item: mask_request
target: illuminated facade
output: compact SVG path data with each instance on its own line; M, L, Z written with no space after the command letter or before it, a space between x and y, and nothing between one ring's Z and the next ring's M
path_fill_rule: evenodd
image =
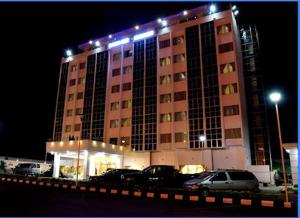
M214 13L209 6L204 6L161 19L92 41L80 45L81 53L62 59L54 124L53 141L47 143L47 151L55 154L55 176L58 176L59 167L69 159L74 169L80 144L80 165L83 171L82 176L98 174L109 168L123 167L140 169L152 164L169 164L187 172L198 171L203 169L232 168L244 169L251 164L242 59L239 32L232 9Z

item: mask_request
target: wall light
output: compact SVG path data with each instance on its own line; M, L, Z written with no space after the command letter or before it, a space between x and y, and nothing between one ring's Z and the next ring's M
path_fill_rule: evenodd
M237 9L235 12L234 10L234 14L236 17L239 13L239 11Z
M215 5L213 3L212 6L211 4L209 8L210 12L211 13L215 13L217 9Z
M68 57L72 56L72 52L69 48L67 51L66 49L66 54Z
M111 39L112 37L112 35L110 33L108 37Z
M89 44L92 45L93 43L92 39L91 41L90 39Z
M167 26L168 24L169 23L165 20L161 20L163 21L161 23L163 27Z
M133 40L135 41L149 37L154 35L154 31L152 30L144 33L143 33L135 35L134 34Z
M124 38L124 39L110 43L108 44L108 48L116 47L117 46L128 43L130 41L129 38Z
M162 21L161 17L160 19L159 17L157 20L158 23L161 23Z
M184 16L188 15L188 11L186 10L184 10L183 13Z
M100 46L100 42L98 41L96 41L95 44L95 46L99 47Z
M140 26L139 28L139 25L136 25L135 28L135 30L139 30Z

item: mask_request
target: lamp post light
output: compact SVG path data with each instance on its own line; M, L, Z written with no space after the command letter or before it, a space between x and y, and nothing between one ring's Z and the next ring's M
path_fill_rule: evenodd
M275 103L276 114L277 120L277 124L279 137L280 145L281 157L283 173L284 181L285 190L285 194L286 202L288 202L288 198L287 185L286 173L284 161L284 155L283 150L282 139L280 125L280 121L278 107L278 102L279 102L281 98L281 94L278 92L272 92L269 97L271 101Z
M80 129L79 136L77 138L78 143L77 158L76 174L76 188L78 185L78 179L79 169L80 153L80 140L81 140L80 138L82 126L83 114L78 114L80 117Z
M200 135L199 138L201 148L202 152L201 151L202 155L202 164L203 166L201 167L205 168L204 159L204 143L206 139L206 136L204 135Z

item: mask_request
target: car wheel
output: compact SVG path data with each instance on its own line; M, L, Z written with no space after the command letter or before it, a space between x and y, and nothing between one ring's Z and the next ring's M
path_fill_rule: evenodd
M209 189L207 188L202 188L200 191L203 197L204 196L205 197L209 195Z

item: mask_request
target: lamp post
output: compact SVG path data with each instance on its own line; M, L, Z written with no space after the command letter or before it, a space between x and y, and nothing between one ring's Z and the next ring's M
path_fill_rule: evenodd
M202 155L202 164L203 166L201 167L205 168L204 159L204 153L203 155L204 149L204 143L206 139L206 136L204 135L200 135L199 138L201 148L202 152L201 151Z
M78 179L79 169L80 153L80 142L81 130L82 126L83 114L78 114L80 117L80 129L79 136L77 138L78 143L77 158L76 174L76 188L78 185Z
M288 202L287 182L286 177L286 173L284 161L284 155L283 150L282 139L280 125L279 113L278 108L278 104L276 104L280 101L281 97L281 94L278 92L272 92L269 97L271 101L275 103L276 114L277 120L277 124L279 137L280 145L281 157L283 173L284 181L285 190L285 194L286 202Z

